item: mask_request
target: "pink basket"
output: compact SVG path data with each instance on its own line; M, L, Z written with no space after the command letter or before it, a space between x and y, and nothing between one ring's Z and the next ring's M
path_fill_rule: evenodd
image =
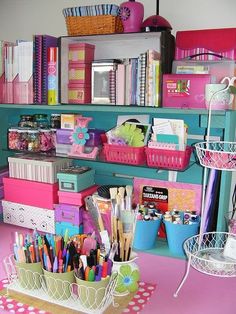
M106 161L118 163L122 163L136 165L141 165L145 163L146 161L145 151L145 147L135 147L116 145L112 145L105 143L104 144L104 152Z
M146 147L145 152L146 152L147 164L148 166L166 169L175 170L183 170L188 166L192 150L192 147L188 146L187 147L185 151L171 150L158 149L154 148Z

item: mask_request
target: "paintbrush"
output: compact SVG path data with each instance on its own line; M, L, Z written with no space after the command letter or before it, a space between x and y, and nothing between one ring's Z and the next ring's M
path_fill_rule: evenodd
M126 203L126 207L125 205L126 210L130 210L131 212L132 208L132 199L133 187L130 185L126 185L126 189L125 187L126 193L125 201Z

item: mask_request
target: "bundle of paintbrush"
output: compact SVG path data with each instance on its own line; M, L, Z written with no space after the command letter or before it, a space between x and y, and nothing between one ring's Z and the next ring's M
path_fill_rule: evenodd
M135 213L132 209L132 194L133 190L132 186L128 186L115 188L117 187L110 188L110 194L112 206L111 219L111 236L112 246L115 242L117 249L114 255L114 261L129 261L131 253L134 234L135 224Z

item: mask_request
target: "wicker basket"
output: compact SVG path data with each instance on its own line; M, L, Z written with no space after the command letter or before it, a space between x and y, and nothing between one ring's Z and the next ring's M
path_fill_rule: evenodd
M122 22L119 16L107 15L98 15L96 16L69 16L65 18L66 22L67 30L69 36L86 35L111 34L114 33L122 33L123 31L123 27Z

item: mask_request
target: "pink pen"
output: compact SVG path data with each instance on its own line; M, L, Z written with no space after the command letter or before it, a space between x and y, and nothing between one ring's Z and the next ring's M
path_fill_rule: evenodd
M59 265L58 270L59 268L59 273L62 273L63 271L63 259L59 259Z

